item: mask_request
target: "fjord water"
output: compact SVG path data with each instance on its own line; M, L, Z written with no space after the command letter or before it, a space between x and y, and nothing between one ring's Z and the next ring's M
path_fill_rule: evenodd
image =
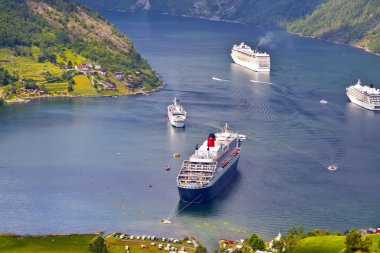
M215 248L218 238L243 238L253 231L268 240L290 226L302 224L306 229L321 228L343 231L352 227L358 228L378 225L380 205L378 187L380 168L380 114L360 108L348 102L345 93L345 87L360 78L365 82L380 85L380 58L350 47L294 36L280 30L271 30L238 24L159 15L134 14L110 11L102 13L117 27L130 36L136 46L166 83L165 89L147 96L136 96L113 98L58 99L35 101L28 104L0 107L0 232L29 233L60 233L106 231L119 231L137 234L174 235L194 235L211 248ZM201 143L209 133L218 129L224 122L228 122L232 129L247 135L236 175L233 182L210 203L186 206L178 203L176 176L182 161L192 153L196 143ZM271 53L272 69L271 74L259 74L233 64L229 56L232 45L243 41ZM185 129L174 129L166 122L166 107L175 96L179 97L188 113L188 122ZM171 215L173 224L161 226L158 221ZM328 164L336 164L338 168L335 172L327 170ZM172 158L172 152L182 152L182 158ZM326 99L329 104L320 104L320 99ZM171 171L165 171L165 165L170 165Z

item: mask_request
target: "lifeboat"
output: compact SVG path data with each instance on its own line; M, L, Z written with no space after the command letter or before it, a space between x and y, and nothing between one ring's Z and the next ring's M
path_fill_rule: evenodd
M230 162L227 160L225 160L221 163L221 167L223 168Z

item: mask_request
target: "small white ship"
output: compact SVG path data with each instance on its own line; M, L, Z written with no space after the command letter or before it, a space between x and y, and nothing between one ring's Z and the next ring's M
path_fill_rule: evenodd
M234 45L232 49L231 56L235 63L245 67L252 70L259 72L269 72L270 70L270 55L265 52L261 52L253 50L247 45L246 46L243 42L239 45Z
M178 99L175 96L173 103L167 107L168 114L168 118L172 126L180 128L185 126L186 117L187 113L183 108Z
M357 83L346 88L346 93L351 102L365 108L369 110L380 110L380 90L375 88L374 88L372 84L369 86L363 85L359 79Z

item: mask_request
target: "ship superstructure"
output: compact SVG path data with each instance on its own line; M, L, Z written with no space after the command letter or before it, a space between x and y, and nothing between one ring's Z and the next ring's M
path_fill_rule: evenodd
M351 102L358 105L363 107L369 110L380 110L380 90L373 87L373 85L367 86L362 84L362 83L359 79L357 83L346 88L346 93Z
M260 72L269 72L270 70L270 55L265 52L260 52L256 50L252 50L251 47L250 47L242 42L240 45L234 45L231 52L231 56L235 63L236 63L249 69Z
M172 126L180 128L185 126L185 124L187 113L184 109L182 105L180 104L179 99L178 100L175 96L173 103L167 107L168 116L168 120L169 120Z
M191 155L189 159L184 160L180 171L177 177L177 184L181 201L186 202L199 203L207 201L215 197L226 185L232 179L240 157L241 143L246 137L237 133L233 132L229 129L226 123L221 132L215 133L211 133L208 138L200 147L196 146L195 152Z

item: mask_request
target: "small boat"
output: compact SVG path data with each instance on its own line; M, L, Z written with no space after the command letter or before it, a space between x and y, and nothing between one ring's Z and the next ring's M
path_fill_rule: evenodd
M173 153L173 158L179 158L181 155L182 154L178 152L174 152L176 153Z
M161 222L163 224L171 224L172 222L168 219L162 219Z
M319 101L321 102L319 103L323 104L327 104L329 102L327 100L323 99Z
M328 170L333 171L337 170L337 166L334 164L330 164L327 168Z
M165 169L166 171L170 171L170 166L168 164Z

